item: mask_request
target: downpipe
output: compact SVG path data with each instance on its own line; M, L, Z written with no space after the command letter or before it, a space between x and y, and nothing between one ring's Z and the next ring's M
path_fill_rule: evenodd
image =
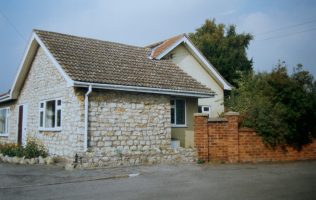
M84 142L84 152L86 152L88 148L88 124L89 126L88 122L88 118L89 112L88 114L89 104L89 96L92 91L92 85L89 85L87 93L85 95L85 125Z

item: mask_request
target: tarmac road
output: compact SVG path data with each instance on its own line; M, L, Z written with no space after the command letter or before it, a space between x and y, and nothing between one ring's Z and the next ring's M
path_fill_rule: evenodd
M82 170L66 171L60 167L34 166L25 166L0 163L0 200L30 199L34 200L55 199L85 200L102 199L116 200L121 199L137 200L142 199L177 199L181 200L210 199L214 200L218 199L225 200L225 199L240 200L254 199L259 200L263 199L290 200L294 199L301 200L316 200L316 161L300 162L264 164L213 165L209 164L199 165L195 164L181 165L167 165L128 167L105 169Z

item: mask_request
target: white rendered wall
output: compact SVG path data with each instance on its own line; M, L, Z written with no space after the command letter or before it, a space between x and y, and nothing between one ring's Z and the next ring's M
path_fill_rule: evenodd
M202 98L198 100L198 104L201 106L211 106L211 113L210 117L216 117L223 112L224 112L224 107L223 102L224 92L223 87L216 82L214 78L209 75L209 74L203 67L188 50L184 45L180 45L174 49L171 53L173 62L175 63L183 70L194 78L213 90L216 94L214 98Z

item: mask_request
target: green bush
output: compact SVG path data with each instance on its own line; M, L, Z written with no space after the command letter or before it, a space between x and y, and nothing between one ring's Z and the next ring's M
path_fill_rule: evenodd
M204 164L205 162L205 160L199 159L197 160L197 164Z
M293 74L289 75L285 63L283 62L277 65L271 73L252 73L242 76L238 83L238 87L232 91L230 98L227 102L227 106L232 110L240 112L241 120L241 126L254 128L259 135L262 136L264 142L272 147L279 146L289 145L299 150L302 146L311 142L316 136L316 82L313 77L309 72L303 70L301 65L298 65Z
M37 141L33 138L32 138L28 140L26 145L24 149L24 156L27 158L33 158L41 156L43 157L47 157L48 154L47 151L43 145L38 141Z
M16 156L18 157L22 157L23 155L23 148L19 146L18 146L15 144L1 144L0 147L0 153L3 153L1 154L6 155L12 157Z
M27 143L25 147L19 146L15 144L4 144L0 145L0 153L11 157L18 156L16 157L21 157L25 156L25 158L35 158L40 156L45 157L47 157L48 153L46 149L41 143L41 142L33 138L28 138Z

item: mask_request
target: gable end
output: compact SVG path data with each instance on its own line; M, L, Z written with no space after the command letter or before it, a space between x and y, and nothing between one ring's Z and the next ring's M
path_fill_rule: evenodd
M160 54L155 56L157 57L154 58L159 60L163 58L178 46L183 43L188 49L192 54L202 65L211 76L216 79L216 81L220 83L223 87L223 89L227 90L231 90L233 88L232 87L221 75L215 68L204 56L198 49L188 38L185 34L180 38L179 38L168 47L164 47L166 48L162 51L158 53ZM160 47L156 47L153 51L158 48Z
M29 70L31 66L37 51L40 46L44 51L47 56L62 76L66 81L67 82L67 86L73 86L73 81L66 73L58 63L56 60L41 40L36 34L34 31L30 39L22 60L22 61L19 67L9 94L4 98L0 98L0 102L2 102L18 98L20 91L28 74Z

